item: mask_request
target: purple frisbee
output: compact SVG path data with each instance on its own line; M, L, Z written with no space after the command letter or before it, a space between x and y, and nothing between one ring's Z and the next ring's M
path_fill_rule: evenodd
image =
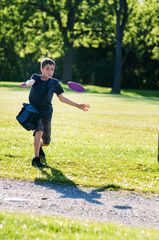
M75 91L80 92L84 92L85 90L83 86L75 82L69 81L67 84L69 87L70 88Z

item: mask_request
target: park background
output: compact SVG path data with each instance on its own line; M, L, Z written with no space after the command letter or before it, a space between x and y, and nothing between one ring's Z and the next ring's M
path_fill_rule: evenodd
M0 91L0 108L1 112L0 125L1 134L0 139L0 158L1 162L0 173L2 177L39 181L46 180L50 182L75 184L85 186L107 189L129 190L145 192L159 193L158 182L159 177L158 166L158 118L159 112L158 65L159 51L158 18L159 4L157 0L138 1L114 0L104 1L100 0L86 1L79 0L69 1L39 1L1 0L0 21L1 35L0 62L1 74ZM19 85L18 81L24 81L30 77L32 73L40 71L39 64L44 57L52 57L56 62L55 76L60 80L67 96L74 101L89 103L91 108L88 112L79 114L79 110L60 103L55 96L54 101L54 109L52 139L50 146L46 148L47 164L57 169L61 174L54 175L50 170L40 173L30 167L30 162L33 155L33 148L32 133L22 129L16 120L16 116L20 110L23 102L28 102L29 88L23 90ZM66 83L70 80L76 80L84 85L86 90L83 94L70 90ZM60 153L56 150L60 148Z
M24 81L30 77L32 73L39 72L39 62L45 57L49 57L54 59L56 63L55 77L65 83L72 80L84 84L90 84L112 88L112 93L120 93L120 88L129 89L148 89L155 90L159 89L159 69L158 65L159 55L159 4L158 0L119 0L109 0L105 1L101 0L68 0L70 1L42 0L23 0L2 0L0 4L0 69L1 79L4 81Z
M159 54L159 0L144 1L132 0L98 0L89 0L85 1L79 0L58 1L52 0L1 0L0 5L0 72L1 76L0 89L0 177L19 180L29 180L37 184L42 181L57 184L90 187L102 190L135 191L147 197L151 194L158 195L159 166L157 160L158 120L159 110L158 100L159 92L159 70L158 66ZM15 118L23 103L28 101L29 89L21 89L18 82L25 81L35 72L39 72L40 61L45 57L51 57L56 61L55 77L60 80L66 95L76 101L81 100L90 104L92 109L87 113L79 112L79 110L60 103L57 98L53 99L55 111L53 121L52 142L46 150L48 169L41 171L31 167L31 160L33 153L32 133L22 129ZM29 239L30 236L35 235L32 239L49 239L54 234L60 239L70 239L72 235L81 239L158 239L158 230L130 228L119 225L102 224L97 232L98 223L87 223L86 229L80 222L74 222L62 219L56 224L59 219L53 218L36 217L32 221L30 215L13 214L0 211L0 238L5 239ZM66 84L70 80L82 83L87 90L83 93L76 93L70 90ZM43 228L43 235L39 232L39 228ZM60 148L60 153L56 150Z

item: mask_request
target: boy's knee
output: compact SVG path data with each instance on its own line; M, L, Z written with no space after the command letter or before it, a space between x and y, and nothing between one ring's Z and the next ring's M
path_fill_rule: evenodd
M43 135L43 131L39 130L41 131L38 131L34 134L37 136L42 136Z

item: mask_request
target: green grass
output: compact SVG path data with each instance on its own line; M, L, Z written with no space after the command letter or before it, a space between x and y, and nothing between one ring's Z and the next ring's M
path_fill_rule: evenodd
M52 141L49 147L45 148L47 158L46 160L49 168L41 171L31 167L31 160L33 156L33 141L32 132L28 132L19 125L15 118L17 114L20 110L23 102L28 102L29 89L23 89L18 86L18 83L10 82L0 82L0 176L9 178L20 179L24 179L34 181L49 181L54 183L79 185L105 189L130 190L141 192L148 192L159 193L158 183L159 181L159 164L157 161L157 143L159 123L159 92L155 91L121 91L121 95L114 95L110 94L110 89L93 86L86 86L86 93L78 93L71 91L64 84L65 92L65 96L75 101L88 103L92 106L89 112L85 113L75 108L62 103L55 96L53 101L54 111L52 122Z
M0 212L0 239L13 240L22 240L40 239L51 240L49 239L68 240L99 240L97 239L106 240L152 240L158 240L159 230L152 229L136 228L132 228L120 225L114 224L106 224L84 221L71 220L62 218L42 217L44 216L30 215L17 213L16 215L12 213Z
M93 86L86 86L86 93L77 93L70 91L66 85L64 85L65 95L75 101L88 103L92 106L88 113L84 113L77 109L59 102L55 95L53 103L54 107L54 113L52 123L52 141L49 147L46 148L47 163L49 167L43 170L36 169L31 167L31 160L33 156L33 141L32 132L28 132L19 125L15 118L17 114L20 110L23 102L28 102L29 89L23 89L18 86L18 83L10 82L0 82L0 176L5 178L24 179L34 181L48 181L53 183L89 186L102 189L127 190L132 190L140 192L148 192L159 193L158 183L159 177L159 163L157 163L157 148L159 109L159 91L121 91L121 95L110 95L110 89ZM140 228L132 228L124 226L112 224L104 224L87 221L83 222L59 218L45 217L25 214L0 212L0 239L14 240L15 239L63 239L92 239L123 240L136 239L151 240L158 239L159 231L155 230Z

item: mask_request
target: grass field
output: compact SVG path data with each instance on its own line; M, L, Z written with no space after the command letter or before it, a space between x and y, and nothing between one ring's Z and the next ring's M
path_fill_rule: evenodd
M107 224L97 223L85 221L78 221L61 218L43 217L43 216L20 214L21 213L16 214L16 215L12 213L0 212L0 239L13 240L30 240L34 239L39 240L51 240L49 239L60 240L158 240L159 230L152 229L136 228L132 228L120 225L112 224Z
M75 101L89 103L91 107L90 111L86 113L80 110L62 103L61 103L55 95L53 100L54 112L52 122L52 143L45 149L46 155L46 160L49 168L42 171L31 167L31 160L33 156L33 140L32 133L25 130L20 126L15 117L20 110L23 102L28 102L29 89L23 89L18 86L18 83L5 82L1 82L0 87L0 175L7 178L24 179L35 181L48 181L61 184L65 183L107 189L119 189L147 192L159 193L159 164L157 161L157 144L159 121L159 99L155 96L159 96L159 92L144 91L136 93L123 91L121 95L113 95L109 94L109 89L91 86L88 88L86 93L77 93L70 91L64 85L65 91L65 96Z
M77 109L59 102L55 95L53 100L54 112L52 123L52 141L49 147L45 148L46 156L46 161L49 167L44 170L35 169L31 167L31 160L33 156L33 139L32 132L28 132L21 127L15 118L17 114L20 110L23 102L28 102L29 89L23 89L18 86L18 83L8 82L0 82L0 176L5 178L24 179L34 181L48 181L53 183L79 185L105 189L124 190L130 190L149 193L159 193L159 164L157 161L157 143L159 123L159 92L155 91L122 91L120 95L109 95L110 89L91 86L86 86L86 93L76 93L69 90L64 84L65 96L75 101L88 103L92 106L89 112L85 113ZM159 231L147 229L131 228L118 225L92 223L88 222L70 221L66 219L57 219L53 218L0 212L0 239L66 239L123 239L158 239Z

